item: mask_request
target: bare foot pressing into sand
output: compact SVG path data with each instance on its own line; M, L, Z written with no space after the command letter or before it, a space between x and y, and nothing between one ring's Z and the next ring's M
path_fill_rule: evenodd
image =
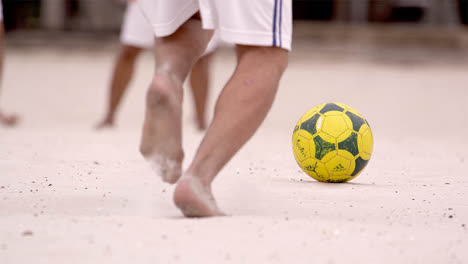
M151 165L157 174L162 177L163 181L170 183L175 183L181 177L181 165L184 155L181 142L182 87L182 84L177 81L172 79L169 75L162 73L156 74L150 87L147 93L146 102L146 111L140 150L142 154Z
M14 126L18 123L19 119L20 118L16 115L10 114L10 115L0 112L0 124L1 124L5 126Z
M212 194L210 185L203 184L198 178L188 175L184 175L177 184L174 194L174 202L186 217L204 217L221 216L226 215L218 209L215 199Z

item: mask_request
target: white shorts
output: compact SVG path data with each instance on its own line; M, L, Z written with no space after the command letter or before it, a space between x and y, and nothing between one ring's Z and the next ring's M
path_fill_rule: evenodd
M139 6L134 2L129 1L127 7L125 14L121 32L120 40L122 44L123 44L140 48L151 48L154 44L154 36L153 29L148 21L143 14ZM217 48L219 40L218 34L215 33L212 39L209 43L205 54L211 53Z
M149 23L144 16L138 5L134 2L128 2L122 26L120 40L122 44L123 44L140 48L149 48L153 46L154 42L154 37L153 30Z
M173 33L184 23L197 12L200 11L204 29L215 29L219 34L220 41L236 44L260 46L276 46L289 50L291 49L292 27L292 0L137 0L145 15L149 20L156 36L161 37L167 36Z

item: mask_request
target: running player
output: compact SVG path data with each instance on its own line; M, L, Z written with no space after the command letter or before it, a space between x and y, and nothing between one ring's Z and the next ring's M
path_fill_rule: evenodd
M1 0L0 1L0 79L1 81L1 76L3 69L3 53L4 45L3 40L4 36L4 32L3 11L2 4ZM12 126L16 124L18 120L18 117L14 115L10 115L3 113L0 109L0 124L8 126Z
M184 215L198 217L224 215L217 207L211 191L211 184L219 172L242 146L250 139L263 121L273 102L282 75L287 66L288 55L291 45L292 25L291 0L138 0L156 35L155 51L156 63L155 73L147 93L145 118L140 149L141 153L155 168L164 181L177 184L173 197L176 205ZM223 89L216 103L214 117L204 137L192 162L181 179L183 157L181 124L183 83L190 71L192 66L203 53L214 31L218 32L221 40L236 45L237 55L237 66L232 76Z
M110 88L106 113L102 121L97 124L96 128L100 129L114 126L116 112L134 72L135 63L138 56L144 49L151 48L154 42L154 36L152 28L143 15L135 0L129 0L128 3L122 27L121 38L121 47L114 68ZM190 80L191 87L194 98L196 114L196 122L199 130L204 130L206 126L205 113L206 102L208 94L209 76L208 72L210 63L211 55L215 48L215 42L211 43L204 56L194 65Z

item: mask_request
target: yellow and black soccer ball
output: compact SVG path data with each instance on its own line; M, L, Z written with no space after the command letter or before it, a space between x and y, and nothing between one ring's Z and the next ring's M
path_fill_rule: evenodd
M304 172L316 180L323 182L346 182L358 176L366 166L371 157L373 146L373 136L368 122L362 115L352 108L344 104L338 103L326 103L314 107L304 114L296 125L294 130L292 139L294 156L297 162Z

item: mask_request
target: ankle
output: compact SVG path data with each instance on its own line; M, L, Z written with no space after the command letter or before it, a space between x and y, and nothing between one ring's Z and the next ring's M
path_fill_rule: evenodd
M198 182L203 186L209 188L211 188L211 186L213 179L212 177L207 177L207 176L202 174L196 173L192 170L189 169L184 175L185 178L188 178L194 180Z

